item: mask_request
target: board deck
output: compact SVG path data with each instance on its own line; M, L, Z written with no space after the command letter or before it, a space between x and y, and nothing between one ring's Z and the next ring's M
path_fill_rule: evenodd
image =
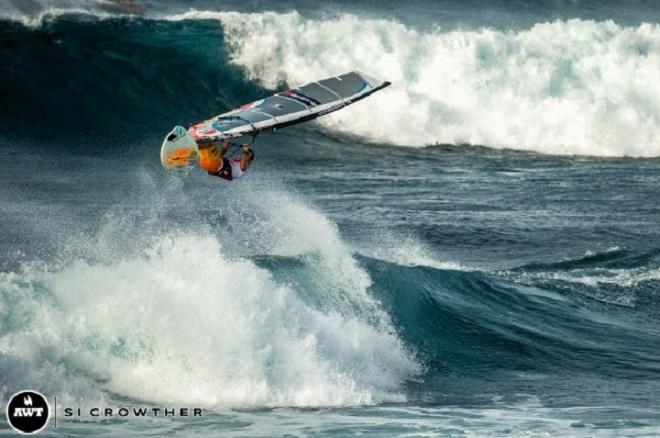
M172 131L167 134L163 142L160 155L162 164L165 169L171 173L178 176L184 176L193 168L197 166L198 152L198 148L196 143L183 126L176 126Z

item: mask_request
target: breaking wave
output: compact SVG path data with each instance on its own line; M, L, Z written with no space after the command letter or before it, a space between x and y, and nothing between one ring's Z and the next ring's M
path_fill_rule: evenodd
M69 225L80 220L73 213L32 222L32 228L53 230L67 224L54 255L0 273L0 393L17 386L36 387L70 401L92 405L117 395L139 401L193 404L214 408L294 406L301 407L363 405L405 400L403 383L421 371L410 349L403 344L387 314L368 291L372 281L342 241L334 223L286 193L237 187L234 192L225 194L223 205L200 211L201 202L189 201L175 186L171 194L152 195L147 203L129 197L107 212L94 230L77 231ZM175 212L166 212L173 202L180 202ZM211 195L197 189L196 194L205 198ZM276 207L285 202L286 211Z
M621 25L614 22L576 19L538 23L525 30L510 31L485 28L469 30L420 30L397 21L344 14L328 18L307 18L296 12L282 13L268 12L252 13L201 11L192 10L182 14L152 14L142 17L123 10L84 7L77 3L70 9L43 8L37 15L11 15L3 17L32 27L73 14L102 19L128 15L137 23L130 32L150 32L145 41L158 41L154 26L140 27L139 22L186 21L219 21L223 37L216 40L221 50L214 56L207 46L208 32L201 41L192 28L182 27L173 30L191 51L181 53L169 52L168 63L175 55L182 65L190 65L193 57L199 71L210 73L201 78L187 71L179 88L190 91L190 83L200 84L203 90L211 88L207 83L216 71L221 89L205 100L198 96L196 108L182 107L178 112L201 114L212 110L208 103L246 89L226 67L227 62L240 69L247 79L269 89L292 86L355 69L393 82L393 86L347 110L319 119L323 126L378 142L409 146L436 144L470 144L562 155L635 156L660 156L660 83L657 79L660 68L660 28L659 24ZM107 70L114 71L116 58L95 60L101 70L104 62L112 63ZM141 96L146 90L128 90L123 94ZM140 74L153 77L151 70L139 67ZM160 44L179 46L166 38ZM147 108L160 108L156 101ZM244 103L233 99L229 105ZM159 73L168 75L164 66ZM164 105L171 104L163 95Z
M373 141L409 145L442 143L457 144L478 144L501 148L530 150L548 154L573 154L603 156L660 156L660 85L657 79L660 66L660 26L654 23L625 28L611 21L599 22L577 19L536 24L530 29L517 32L488 29L442 32L422 32L395 21L361 18L350 14L323 20L307 19L296 13L228 13L190 12L171 19L192 19L213 18L221 21L232 62L244 68L249 78L273 89L283 82L293 85L355 69L392 81L394 85L378 96L361 103L354 108L320 120L324 126L365 137Z

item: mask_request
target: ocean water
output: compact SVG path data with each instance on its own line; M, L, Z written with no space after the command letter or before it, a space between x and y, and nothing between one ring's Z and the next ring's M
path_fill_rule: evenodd
M659 436L660 430L660 9L654 2L520 1L302 2L4 1L0 5L0 400L22 389L36 389L58 404L57 429L53 419L42 435L125 436L144 434L194 436ZM198 171L181 180L165 174L157 156L162 138L174 125L194 123L275 91L354 69L393 82L392 87L318 121L259 136L254 148L258 159L247 177L229 184ZM203 417L64 417L64 407L202 407ZM15 436L2 419L0 435Z

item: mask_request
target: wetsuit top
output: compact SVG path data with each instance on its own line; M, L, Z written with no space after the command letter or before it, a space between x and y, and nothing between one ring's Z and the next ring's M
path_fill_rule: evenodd
M219 177L224 179L228 181L242 177L245 173L240 166L240 159L232 158L227 158L223 157L221 161L221 165L219 169L215 172L208 172L211 174Z

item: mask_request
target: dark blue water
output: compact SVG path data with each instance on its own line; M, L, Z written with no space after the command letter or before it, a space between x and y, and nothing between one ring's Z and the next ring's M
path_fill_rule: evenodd
M655 123L660 96L653 83L640 95L636 84L656 77L660 36L650 3L553 2L384 5L330 3L321 9L295 3L223 5L239 15L177 16L187 7L144 3L134 17L66 15L29 22L44 6L10 4L2 5L11 20L0 21L0 179L0 397L28 388L58 399L58 429L49 424L48 434L127 435L147 432L243 436L452 435L649 436L659 434L660 320L660 143ZM182 180L166 175L157 159L160 141L173 125L195 122L270 93L273 83L296 85L296 75L365 61L374 34L387 50L368 73L395 81L390 94L376 94L332 119L289 128L257 138L255 166L246 178L229 184L197 172ZM65 407L202 406L204 418L63 418ZM430 79L450 73L429 61L448 52L466 77L452 89L433 89ZM621 72L638 74L624 84L584 66L605 62L592 47L618 53ZM514 76L511 65L543 65L543 58L563 75ZM257 26L248 46L238 46L231 22ZM313 46L327 63L317 63L293 36L331 41ZM336 28L355 33L354 52L330 37ZM86 7L98 14L126 13L125 6ZM551 39L580 35L576 52ZM551 119L547 108L575 112L567 120ZM433 24L453 29L462 46ZM198 11L219 10L214 5L199 2ZM267 60L264 44L280 52ZM407 31L384 33L404 23ZM351 14L334 19L327 11ZM602 96L604 86L621 85ZM543 53L536 41L549 41ZM548 28L532 27L549 20Z

